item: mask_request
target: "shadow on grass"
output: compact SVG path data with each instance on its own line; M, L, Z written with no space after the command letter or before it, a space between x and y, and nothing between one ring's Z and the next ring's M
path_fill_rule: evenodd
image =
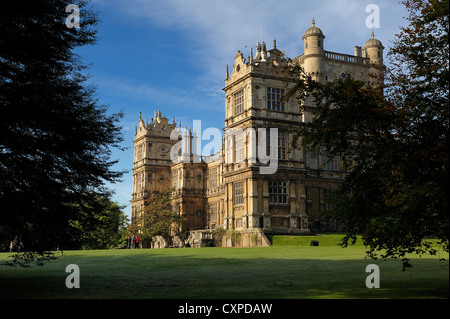
M278 258L267 258L251 255L252 250L241 250L238 255L232 250L211 250L212 258L206 251L198 250L185 250L179 255L151 251L132 254L82 254L62 257L50 262L43 267L24 269L0 267L0 295L1 299L30 298L108 298L112 299L161 298L205 299L214 298L237 299L262 299L365 298L448 298L449 291L448 262L440 262L435 259L411 259L415 267L403 273L400 261L376 261L364 259L300 258L293 256ZM365 285L366 278L369 274L365 272L366 265L376 263L380 268L381 289L368 289ZM71 263L76 263L80 268L80 289L68 289L64 284L69 273L65 273L65 267Z

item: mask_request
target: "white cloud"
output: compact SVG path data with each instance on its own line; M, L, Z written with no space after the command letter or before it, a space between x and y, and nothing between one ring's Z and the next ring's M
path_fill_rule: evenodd
M365 10L366 6L373 1L347 0L328 1L256 0L239 1L235 0L222 1L202 0L175 0L153 1L137 0L121 1L117 0L114 2L118 10L133 18L159 27L179 30L195 43L196 57L205 65L203 70L206 83L214 85L214 89L219 89L225 74L225 65L233 63L233 56L239 48L246 58L250 51L246 46L255 46L257 41L261 41L261 34L268 47L271 47L273 38L277 38L278 49L285 50L288 56L293 57L302 54L302 34L310 26L312 17L316 18L316 25L322 29L327 37L325 44L328 50L352 54L354 45L362 45L369 39L371 30L365 28L365 20L368 14ZM399 24L401 6L389 0L376 1L380 6L383 24L376 34L382 41L392 37Z
M156 1L134 0L116 0L104 1L97 0L98 6L106 6L120 12L123 18L142 25L143 29L157 27L177 32L187 37L191 44L189 54L184 57L186 63L196 66L200 72L194 75L193 82L196 86L194 92L186 91L181 87L167 89L165 85L159 88L143 83L136 84L130 79L103 79L104 84L112 88L115 94L128 94L131 98L152 101L157 97L157 103L180 105L193 105L197 108L221 111L223 95L222 90L224 83L226 64L231 69L236 51L241 50L246 58L250 54L250 46L255 46L257 41L261 41L261 30L263 39L270 49L272 45L272 40L276 37L278 49L285 51L288 56L294 57L303 53L303 44L301 38L305 30L310 27L312 18L316 18L316 25L320 27L326 35L325 48L331 51L352 54L354 45L363 46L370 36L370 30L365 27L365 20L368 14L364 9L374 0L342 0L330 1L326 0L308 1L276 0L230 0L224 1L214 0L172 0ZM376 1L381 8L382 28L375 30L376 36L387 46L401 23L402 7L391 0Z

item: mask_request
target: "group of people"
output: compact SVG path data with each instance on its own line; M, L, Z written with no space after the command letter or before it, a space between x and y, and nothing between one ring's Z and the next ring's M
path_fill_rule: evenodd
M128 237L127 242L127 248L130 249L138 248L142 248L140 244L140 240L138 236L133 236L135 235Z

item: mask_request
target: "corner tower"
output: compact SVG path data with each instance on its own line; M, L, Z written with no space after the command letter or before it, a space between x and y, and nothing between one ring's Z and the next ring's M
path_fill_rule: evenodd
M150 123L144 121L140 114L139 125L135 128L134 145L133 182L132 201L131 199L132 209L132 222L136 222L144 209L145 200L148 196L148 190L156 186L160 183L171 181L171 170L170 166L172 162L170 158L170 153L171 147L178 141L170 140L171 131L176 128L175 117L172 124L165 116L162 116L160 111L155 111L155 114Z
M363 48L363 56L369 58L371 63L374 64L383 65L383 53L384 47L381 42L381 41L375 38L374 35L374 31L372 31L371 37L365 44Z
M374 81L382 83L383 81L383 67L384 69L383 60L383 53L384 47L380 40L376 39L374 35L374 31L372 31L371 37L364 45L362 53L363 57L369 58L371 66L370 71L371 76L374 77Z
M324 65L325 54L324 47L324 42L325 36L320 28L316 27L314 18L313 18L311 27L307 29L302 39L304 42L304 68L305 72L311 75L314 80L319 81L323 81Z

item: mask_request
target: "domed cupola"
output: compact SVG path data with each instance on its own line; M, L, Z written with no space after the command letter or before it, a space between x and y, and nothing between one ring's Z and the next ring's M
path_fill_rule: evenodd
M364 48L373 47L382 47L384 50L384 48L380 40L376 39L374 36L374 31L372 30L371 38L365 43Z
M304 54L307 55L315 54L324 55L324 42L325 36L320 28L316 27L314 18L313 17L311 27L307 29L302 39L304 42Z
M321 29L315 26L315 20L313 17L312 22L312 26L306 30L304 35L302 39L305 40L306 37L313 36L318 36L322 38L326 38L325 37Z
M308 73L314 80L318 81L322 81L324 78L324 61L326 57L324 49L324 42L325 36L320 28L316 27L314 18L313 18L311 27L307 29L302 39L304 42L304 53L302 57L303 61L303 67L306 73Z
M383 53L384 47L381 42L380 40L376 39L374 35L374 31L372 31L371 38L367 41L366 42L363 48L363 57L367 57L370 58L371 63L376 64L383 64Z

